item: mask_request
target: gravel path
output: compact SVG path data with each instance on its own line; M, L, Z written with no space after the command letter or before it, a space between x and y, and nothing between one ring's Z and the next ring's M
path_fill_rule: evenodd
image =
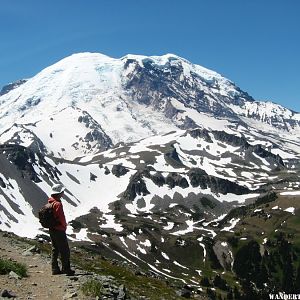
M41 300L48 299L54 300L71 299L87 299L80 292L78 276L69 277L65 275L52 275L51 272L50 257L47 257L36 252L34 248L24 242L12 238L10 234L0 232L0 257L4 259L11 259L15 261L23 263L27 266L29 276L21 279L13 278L8 275L0 275L0 299L8 299L8 298L1 297L1 295L5 289L12 295L16 295L15 299L37 299ZM28 250L32 247L31 251Z

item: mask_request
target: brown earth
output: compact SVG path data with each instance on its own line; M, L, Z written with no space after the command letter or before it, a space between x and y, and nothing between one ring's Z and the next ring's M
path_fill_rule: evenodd
M9 259L26 265L28 277L25 277L21 279L12 278L8 275L0 275L0 290L1 290L0 299L9 299L1 297L3 290L8 290L11 294L16 296L15 299L36 299L40 300L49 299L54 300L71 299L87 299L87 297L83 296L80 291L80 283L78 283L78 276L73 276L69 277L65 275L52 275L50 261L50 257L36 252L35 252L33 248L32 252L27 250L32 247L28 244L18 239L13 238L12 235L2 232L0 232L0 257L3 259Z

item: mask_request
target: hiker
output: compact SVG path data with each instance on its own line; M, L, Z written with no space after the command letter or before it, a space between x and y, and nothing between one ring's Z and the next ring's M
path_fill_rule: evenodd
M57 220L57 224L49 229L50 236L52 244L52 274L55 275L59 274L74 275L75 271L70 268L70 250L67 239L66 233L67 225L65 217L61 200L64 194L65 187L61 184L56 184L52 186L51 196L48 200L48 203L52 204L53 213L56 220ZM60 254L62 269L59 268L58 261L58 257Z

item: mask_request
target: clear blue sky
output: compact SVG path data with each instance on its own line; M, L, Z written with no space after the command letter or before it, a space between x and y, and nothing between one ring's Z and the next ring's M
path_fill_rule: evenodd
M127 54L158 55L173 53L183 57L192 62L216 71L234 82L242 89L258 100L271 100L296 111L300 112L300 0L294 0L42 0L0 0L0 87L18 79L31 77L44 68L69 55L80 52L98 52L117 58Z

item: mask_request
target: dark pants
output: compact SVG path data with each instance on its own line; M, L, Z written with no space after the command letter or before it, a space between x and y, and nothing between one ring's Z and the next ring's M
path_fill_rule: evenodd
M52 271L56 271L60 270L58 263L58 259L59 255L61 260L62 268L63 271L67 271L70 270L70 251L65 231L60 231L52 229L49 230L52 244Z

